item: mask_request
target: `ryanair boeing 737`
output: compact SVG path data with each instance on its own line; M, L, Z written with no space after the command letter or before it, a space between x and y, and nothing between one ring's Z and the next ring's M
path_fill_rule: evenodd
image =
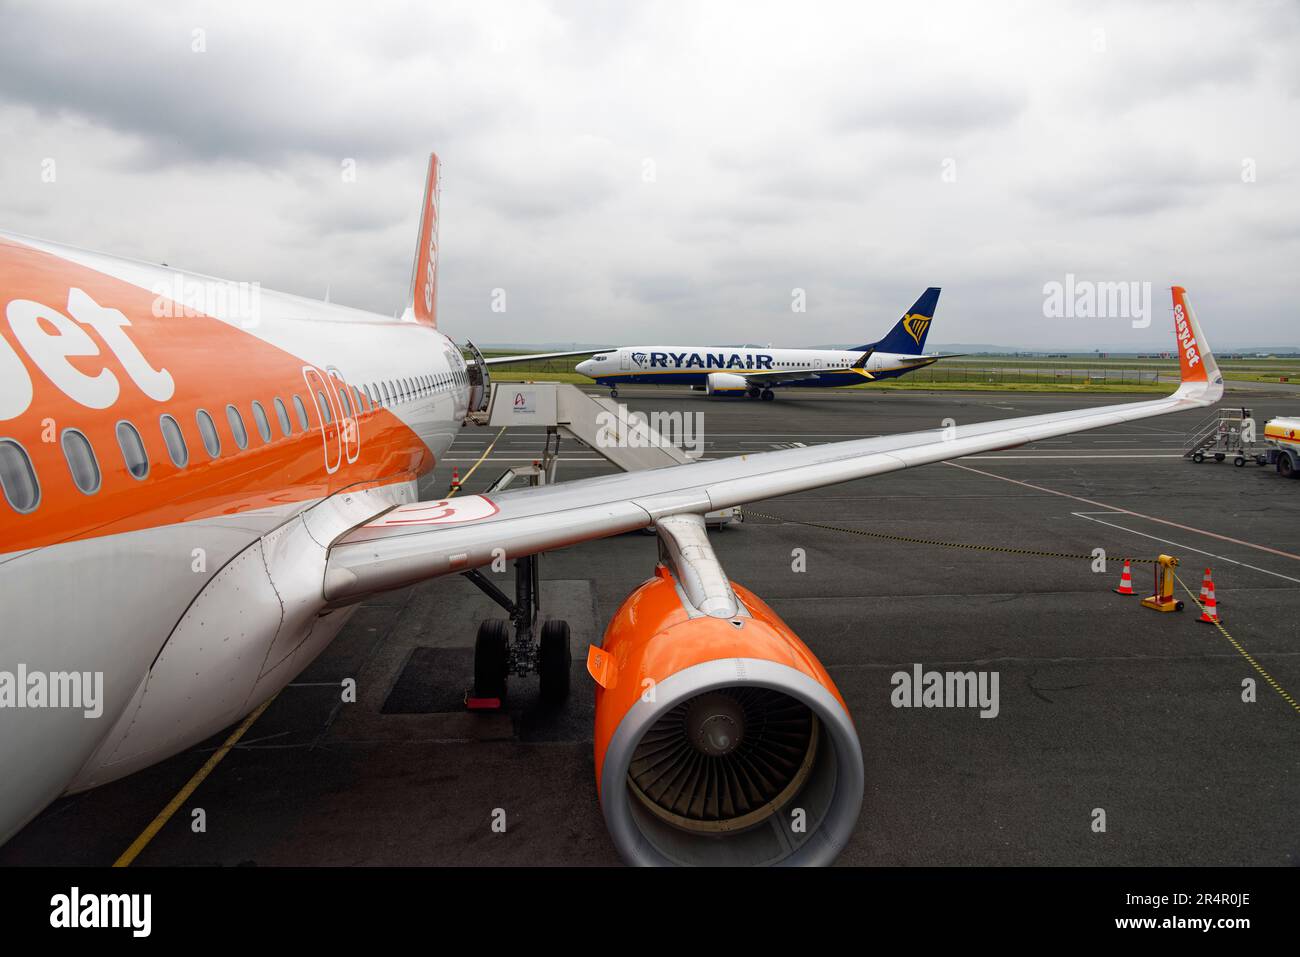
M610 388L611 398L616 398L621 384L684 384L713 395L773 400L775 387L819 388L848 386L902 375L950 356L924 354L924 345L937 306L940 288L928 288L882 340L846 350L810 349L780 349L749 347L628 346L595 355L576 366L576 371Z

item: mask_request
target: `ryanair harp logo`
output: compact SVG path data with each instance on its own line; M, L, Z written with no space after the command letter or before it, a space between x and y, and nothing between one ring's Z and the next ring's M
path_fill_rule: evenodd
M928 327L932 321L932 318L918 314L908 314L903 318L902 323L905 330L916 342L919 347Z

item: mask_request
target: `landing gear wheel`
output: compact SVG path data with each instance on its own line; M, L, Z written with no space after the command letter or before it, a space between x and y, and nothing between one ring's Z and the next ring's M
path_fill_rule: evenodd
M538 669L540 682L540 694L544 703L554 706L562 704L569 694L572 657L570 645L570 628L565 620L550 620L543 625L540 636Z
M474 658L474 697L505 699L507 680L509 668L509 627L506 621L499 619L481 621L475 643Z
M761 394L761 401L770 401L774 400L774 392L769 389L764 389Z
M746 397L750 399L758 399L761 393L758 388L749 388L746 393Z
M1192 454L1192 461L1197 464L1203 463L1205 457L1203 451L1198 450Z
M618 399L618 391L615 387L610 390L610 399Z
M1233 463L1235 467L1244 467L1246 463L1246 459L1242 456L1238 455L1234 459Z

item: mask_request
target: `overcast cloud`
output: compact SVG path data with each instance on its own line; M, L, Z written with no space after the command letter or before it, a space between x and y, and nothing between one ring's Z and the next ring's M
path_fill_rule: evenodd
M1168 348L1166 287L1184 283L1218 347L1299 344L1297 263L1300 259L1300 8L1296 4L684 3L77 3L0 1L0 227L286 290L393 314L406 300L425 157L434 149L444 160L439 325L452 336L486 342L697 342L857 343L877 337L928 284L945 287L931 341L1064 348ZM1090 280L1152 282L1157 320L1145 331L1119 319L1044 319L1043 284L1072 274ZM806 289L807 312L791 312L792 289ZM506 312L491 311L495 288L506 290ZM355 160L356 182L341 175L346 160Z

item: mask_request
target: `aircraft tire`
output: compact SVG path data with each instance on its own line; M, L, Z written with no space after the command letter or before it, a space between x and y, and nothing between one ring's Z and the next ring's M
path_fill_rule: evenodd
M503 619L489 619L480 623L475 643L474 658L474 696L480 698L492 698L505 699L509 666L509 624Z
M550 620L545 622L541 630L539 646L539 669L540 694L544 703L553 706L561 705L569 695L572 658L569 625L565 620Z

